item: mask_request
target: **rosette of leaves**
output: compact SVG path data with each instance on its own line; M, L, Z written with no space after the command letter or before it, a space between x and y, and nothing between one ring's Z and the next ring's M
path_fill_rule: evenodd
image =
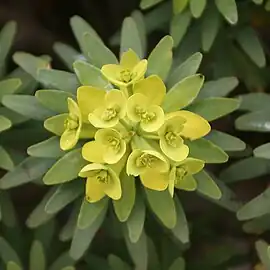
M222 163L228 161L228 145L221 143L236 138L214 131L209 134L210 128L209 122L219 118L237 109L239 105L239 100L220 96L213 98L206 97L209 90L202 90L205 96L199 94L204 82L204 76L197 73L202 57L200 53L194 55L173 69L173 39L169 36L164 37L146 59L146 40L143 21L126 18L123 24L121 34L120 60L108 49L94 30L80 17L76 16L71 19L72 29L82 51L82 55L67 45L59 43L55 44L55 50L64 61L71 72L62 71L49 68L30 69L35 71L34 77L46 87L36 92L37 105L33 117L40 112L40 108L46 107L54 116L45 119L44 127L56 135L28 148L29 159L35 160L31 167L31 181L42 177L45 184L54 186L28 218L27 225L33 228L44 224L69 204L73 204L73 210L67 223L60 234L62 240L72 240L70 255L77 260L85 253L97 232L100 228L112 223L116 216L119 221L123 223L123 235L135 265L142 269L147 269L147 244L144 226L146 215L146 206L153 212L158 222L183 243L189 243L189 233L184 211L180 202L178 190L194 191L223 205L230 201L231 193L226 187L219 185L204 168L205 164ZM22 181L17 175L28 170L23 163L3 178L1 186L7 187L11 180L19 185ZM17 64L29 70L26 58ZM220 189L225 191L223 198ZM113 208L115 213L107 212ZM137 18L142 18L139 12ZM205 139L206 134L211 137Z
M222 0L208 1L204 0L200 1L193 0L155 1L141 0L141 9L147 9L156 6L146 13L144 17L146 23L146 32L151 33L155 31L161 31L164 33L170 33L174 40L174 46L176 49L175 58L179 63L193 53L203 50L207 55L205 63L203 73L216 79L225 76L235 76L241 79L249 89L263 88L268 82L265 54L257 29L262 30L268 13L264 8L265 5L267 11L269 7L269 2L265 1L248 1ZM119 34L111 40L115 45L119 40ZM134 13L132 17L136 18L138 14Z
M3 221L0 228L1 235L0 240L0 265L1 269L14 270L38 270L36 269L44 270L48 269L53 270L75 270L74 265L75 261L71 259L67 251L65 251L65 245L59 241L55 241L54 237L57 232L56 224L53 220L33 231L26 228L20 224L11 199L7 192L1 195L0 200L3 207L2 210L2 219Z

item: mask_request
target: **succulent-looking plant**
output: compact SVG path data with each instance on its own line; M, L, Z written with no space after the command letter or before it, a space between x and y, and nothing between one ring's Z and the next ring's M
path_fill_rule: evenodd
M123 223L123 236L135 265L145 270L147 266L147 237L144 230L146 202L159 221L179 240L185 244L189 242L189 232L184 211L178 196L180 190L195 191L229 209L235 210L235 206L230 200L227 188L208 173L204 167L207 163L225 163L228 159L227 151L238 151L240 147L227 147L223 140L239 140L219 131L211 130L209 123L237 109L240 103L237 99L223 98L224 93L209 99L212 82L202 88L205 76L196 74L203 56L198 52L173 69L173 39L169 36L164 36L146 59L145 39L142 24L130 18L126 18L123 24L121 37L120 60L107 48L92 28L78 16L71 18L71 26L81 48L83 56L64 44L56 44L56 50L73 73L53 69L47 65L40 66L40 59L24 53L15 53L14 60L45 87L35 93L35 99L29 96L16 97L15 103L10 96L8 104L15 111L26 100L33 105L32 118L44 121L45 128L56 135L43 141L28 148L28 157L1 180L0 188L5 189L42 178L45 185L54 185L30 215L27 221L28 227L35 228L47 222L69 204L75 202L72 213L60 234L60 239L64 241L72 239L70 254L75 260L82 257L105 219L110 223L115 219L115 215L106 215L109 204L108 197L112 198L113 209L119 221ZM140 250L142 257L135 256L134 249ZM234 84L229 86L230 91L238 84L233 77ZM225 191L226 196L222 196L221 189ZM25 105L25 114L30 112Z

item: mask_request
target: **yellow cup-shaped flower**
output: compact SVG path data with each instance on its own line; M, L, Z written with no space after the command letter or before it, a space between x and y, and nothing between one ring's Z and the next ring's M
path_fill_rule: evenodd
M189 152L189 148L184 143L184 141L182 137L181 138L183 127L184 129L184 124L186 121L183 117L179 116L175 116L166 120L162 127L160 129L158 133L160 138L160 147L164 154L168 157L174 161L180 162L181 161L188 157Z
M174 187L178 188L179 189L183 189L188 191L192 191L196 189L197 185L195 179L191 176L199 172L203 169L205 164L204 161L197 159L192 158L188 158L183 161L175 164L172 168L169 174L169 191L172 196L173 196L174 191Z
M102 199L106 195L113 199L113 200L117 200L121 198L122 192L121 187L120 180L117 174L108 166L100 164L94 163L86 166L80 171L79 176L87 179L86 186L86 198L89 202L93 203L98 201Z
M135 53L135 52L130 49L126 52L124 52L122 56L120 61L120 65L112 64L104 65L101 70L103 74L110 82L119 87L127 87L127 86L135 83L143 78L147 68L147 60L144 60L146 59L140 61L138 57Z
M141 129L147 132L154 132L156 131L163 125L164 121L164 114L163 110L160 106L156 105L152 105L150 101L145 95L138 93L137 93L129 97L127 104L127 115L130 120L136 123L140 124Z
M124 118L126 114L126 104L127 102L125 97L123 93L119 90L114 89L106 93L103 104L98 104L99 106L93 112L89 114L88 118L90 123L97 128L108 128L113 127L117 125L120 119Z
M67 99L68 105L69 113L64 123L64 131L60 139L60 146L62 150L68 150L74 147L77 143L79 139L82 126L82 118L80 110L77 104L73 99L69 98Z
M127 163L127 174L136 176L140 175L144 173L148 170L155 170L161 172L166 172L168 171L170 166L168 161L163 155L156 151L152 150L144 150L136 149L135 148L128 158Z
M122 136L117 130L113 129L101 129L96 132L95 138L96 142L102 145L103 147L103 158L104 162L110 164L114 164L116 163L122 158L126 151L126 143Z

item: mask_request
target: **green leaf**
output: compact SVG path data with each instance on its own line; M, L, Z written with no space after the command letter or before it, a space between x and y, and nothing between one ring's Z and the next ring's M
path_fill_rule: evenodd
M256 218L264 215L270 213L270 189L268 188L262 193L247 203L241 208L239 210L237 213L237 218L240 220L248 220L254 218Z
M37 158L33 157L28 157L21 163L12 170L4 175L0 182L0 188L3 189L7 189L22 185L26 183L28 183L37 179L41 177L52 165L55 161L54 159Z
M263 233L269 229L270 223L270 214L266 214L258 218L256 218L244 223L243 228L244 232L250 234L254 234L259 235Z
M166 95L162 104L162 106L165 112L169 112L176 111L185 107L192 103L193 101L197 96L203 84L204 80L204 76L200 74L196 74L188 77L182 80L178 83L172 87Z
M267 0L266 4L265 2L265 7L266 11L270 11L270 0Z
M101 72L101 70L90 64L86 62L81 60L77 60L73 65L74 70L79 80L82 85L87 85L95 87L108 89L112 88L111 84L108 81L103 75Z
M73 236L77 223L78 216L81 204L81 200L77 200L75 203L75 204L72 209L71 213L69 216L67 221L62 229L59 234L59 239L64 242L71 240Z
M10 245L3 237L0 237L0 257L4 263L9 263L7 262L12 261L14 262L20 266L21 266L21 262L16 252Z
M29 270L38 270L36 269L42 270L46 270L46 260L45 255L44 248L41 242L35 240L32 244L30 251L29 268Z
M270 160L254 157L250 157L236 162L231 165L227 168L221 172L220 177L223 181L228 183L250 179L265 175L270 172Z
M178 14L174 16L171 22L170 29L170 34L172 37L174 41L174 47L178 47L178 46L187 32L188 29L191 23L192 19L191 15L189 11L185 11L185 12Z
M267 268L265 269L270 269L270 248L268 244L264 241L262 240L258 240L255 244L256 249L259 257L261 261L264 265Z
M270 111L269 109L265 109L260 111L248 113L243 115L236 119L235 124L236 128L240 130L246 131L265 132L270 132Z
M263 0L252 0L255 4L259 5L263 3Z
M45 120L45 119L54 115L54 113L46 108L40 103L38 101L35 97L28 95L6 95L5 97L4 95L2 102L5 106L14 111L26 117L28 117L37 120Z
M146 232L143 232L140 237L139 239L136 243L132 243L130 240L130 239L127 234L128 233L124 233L125 241L130 255L135 266L135 269L146 270L147 270L148 262L148 258L147 239L145 233Z
M189 0L173 0L173 8L174 14L176 14L180 13L185 9L189 2Z
M44 183L47 185L53 185L67 182L72 180L78 177L78 174L80 171L87 163L83 158L81 154L81 148L70 151L66 154L55 163L49 170L45 175L43 178Z
M10 260L7 264L7 270L22 270L22 268L18 265L15 263L11 261Z
M202 100L193 103L188 109L193 112L198 114L204 118L209 121L212 121L222 117L238 109L240 102L238 99L226 98L210 98Z
M264 144L254 149L254 156L259 158L263 158L270 159L270 143L265 143L267 144Z
M142 42L140 38L140 35L135 21L132 17L128 17L126 18L125 18L122 25L121 34L121 35L120 56L121 54L129 49L131 49L141 58L143 58L143 53Z
M170 88L176 84L181 81L185 78L193 75L197 72L200 66L203 56L201 53L197 52L192 55L182 63L180 65L173 69L168 79L168 88Z
M58 90L38 90L35 94L35 96L42 105L47 108L57 113L64 113L68 112L67 99L71 98L75 99L75 96L71 93Z
M176 259L170 267L169 270L185 270L185 262L183 258L181 257L180 257Z
M8 171L14 168L14 163L8 152L0 145L0 168L1 168Z
M107 47L106 47L102 41L94 35L89 33L85 33L83 37L85 45L85 56L89 61L90 63L99 68L100 68L104 65L109 64L117 64L118 60L112 51Z
M12 200L10 194L7 192L3 192L2 190L0 198L0 205L2 217L2 224L9 228L16 229L17 231L18 222L16 214Z
M238 97L241 101L241 103L239 109L239 110L254 111L258 111L266 109L268 109L270 101L270 95L265 93L249 93L247 94L246 94L238 96Z
M9 119L11 122L13 126L19 124L20 124L27 121L29 119L25 117L20 114L19 114L8 108L4 107L0 107L0 115L1 115Z
M44 141L38 143L29 147L27 150L28 155L35 157L48 158L58 158L63 156L66 152L60 149L60 141L59 137L55 136L52 137Z
M206 82L203 86L198 96L199 99L211 98L216 97L224 97L231 93L238 85L239 83L238 79L235 77L225 77L217 80L211 81Z
M72 265L75 263L73 259L70 256L68 252L63 252L65 253L61 254L51 266L49 269L50 270L75 270Z
M80 17L76 15L70 19L70 23L73 33L74 34L76 39L79 44L81 50L85 57L87 56L87 51L86 47L87 45L85 44L84 35L85 33L89 33L96 37L97 38L102 42L102 41L95 30L83 19Z
M140 8L143 9L147 9L154 6L155 5L156 5L161 2L165 0L141 0L140 4Z
M135 204L128 219L126 223L128 232L129 238L132 243L136 243L139 239L142 233L144 227L145 217L145 205L141 195L139 191L137 191L136 196Z
M1 115L0 116L0 132L7 130L7 129L11 128L12 124L12 122L7 118Z
M122 191L122 197L118 200L113 200L113 202L114 210L119 221L123 222L127 221L132 211L133 207L135 203L136 190L135 185L135 180L133 176L129 176L123 171L120 176Z
M107 197L95 203L90 203L84 199L82 202L82 203L78 218L77 227L82 230L87 228L93 224L105 210L105 212L107 211L108 203L108 199Z
M75 94L76 94L77 89L80 85L75 74L64 71L52 69L39 69L38 72L37 77L38 75L38 81L42 83L45 87L53 89L57 89Z
M201 34L202 48L204 52L209 52L212 47L217 36L220 28L221 23L220 16L215 7L213 6L211 7L206 9L206 10L202 18L202 29Z
M215 182L205 170L202 171L198 173L194 176L196 180L197 184L197 191L202 194L216 200L220 200L222 196L221 190L220 190L218 186Z
M228 161L228 156L223 150L213 143L203 138L201 138L194 141L186 141L187 146L188 144L189 150L189 154L191 157L203 160L207 163L224 163Z
M177 215L175 205L173 200L168 191L156 191L148 189L145 188L146 196L150 207L154 213L162 223L165 226L170 229L174 228L176 225L177 219ZM162 204L159 203L162 202Z
M80 53L70 46L60 42L57 42L53 45L53 49L54 51L65 64L71 72L73 69L73 67L72 66L75 61L81 58L81 57Z
M207 1L205 0L198 1L196 0L190 0L190 8L191 14L192 14L194 18L200 18L202 14L206 7Z
M17 29L17 25L15 21L8 21L1 30L0 35L0 45L1 49L0 54L0 74L2 75L4 72L5 66L5 62L9 52L14 40Z
M13 58L14 62L18 65L25 71L33 77L33 78L38 79L38 70L41 69L39 68L48 70L49 66L49 62L48 59L45 59L41 57L37 57L32 55L28 53L22 52L16 52L13 56Z
M111 253L108 257L108 262L112 270L131 270L131 267L123 261L118 257L112 254Z
M148 63L147 74L149 75L153 75L151 74L157 75L164 81L165 81L170 71L172 63L172 57L173 41L172 37L167 35L168 36L163 37L153 50L150 55L148 59Z
M84 184L78 181L74 181L72 182L59 185L55 191L49 199L46 205L45 206L45 211L49 214L55 214L62 210L65 207L76 199L81 195L83 194L84 190Z
M238 20L238 16L237 5L235 1L236 0L215 0L216 5L219 11L230 24L236 24Z
M51 188L46 194L41 201L30 214L27 219L26 221L26 225L31 229L36 228L44 224L54 217L54 214L49 214L45 211L45 207L52 196L55 192L56 188Z
M238 138L233 136L226 133L220 132L221 131L212 130L205 138L215 144L223 150L228 152L231 151L241 151L245 150L246 146L246 145L243 141Z
M103 208L103 210L100 214L91 225L84 229L80 229L79 227L76 227L74 235L72 241L70 251L70 256L75 260L77 260L81 258L84 254L90 245L95 235L102 224L105 218L107 212L107 208Z
M185 243L184 244L189 242L189 228L185 213L181 203L177 196L174 196L175 205L176 209L177 218L176 225L172 230L173 235L183 243Z
M140 39L142 45L142 49L143 57L145 56L147 47L147 38L146 27L144 14L142 14L142 12L138 10L136 10L131 13L131 17L133 18L135 22L139 33Z
M48 251L49 248L50 250L51 245L54 240L55 235L57 227L57 221L53 219L51 219L51 220L41 226L35 230L33 238L41 243L42 243L44 251Z
M237 35L236 38L239 44L245 52L256 65L261 68L265 66L266 65L266 61L265 57L264 50L255 31L250 27L245 27L240 30Z
M20 87L21 83L20 79L10 78L12 79L8 79L0 81L0 102L1 102L4 95L7 95L15 93L18 88Z

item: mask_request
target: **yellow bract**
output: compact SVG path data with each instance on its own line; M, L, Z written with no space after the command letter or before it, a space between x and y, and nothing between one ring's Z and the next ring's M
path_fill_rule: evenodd
M96 202L103 198L106 195L110 197L115 200L117 200L121 198L122 191L121 188L120 180L117 174L108 166L100 164L94 163L86 166L80 171L79 176L82 177L87 178L86 189L86 199L90 202Z
M112 64L104 65L101 70L104 76L113 84L119 87L126 87L135 83L143 78L147 68L147 60L144 60L146 59L140 61L135 53L130 49L122 55L120 63L120 65Z

